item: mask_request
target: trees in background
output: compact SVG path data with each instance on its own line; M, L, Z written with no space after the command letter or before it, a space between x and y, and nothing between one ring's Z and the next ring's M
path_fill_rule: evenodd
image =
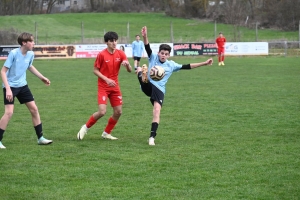
M75 0L77 2L83 2L86 6L81 9L72 10L72 6L68 7L70 12L164 12L168 15L171 16L187 18L197 18L214 20L220 23L225 23L232 24L236 26L255 26L259 21L259 26L267 28L273 27L285 30L298 30L300 17L300 0ZM67 2L71 5L75 2L74 0L0 0L0 15L23 15L32 14L51 13L55 11L54 7Z

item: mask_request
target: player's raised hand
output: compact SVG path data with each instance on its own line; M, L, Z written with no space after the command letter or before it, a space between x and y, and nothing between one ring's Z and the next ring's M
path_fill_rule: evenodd
M143 27L142 28L141 33L143 37L147 37L147 27L145 26Z

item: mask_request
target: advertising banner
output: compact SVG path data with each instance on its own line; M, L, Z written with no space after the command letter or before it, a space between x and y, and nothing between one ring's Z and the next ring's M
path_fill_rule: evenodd
M96 45L77 45L75 46L76 52L76 58L96 58L98 53L107 47L107 45L105 44L100 44Z
M225 43L225 55L268 55L268 51L269 51L267 42L239 42L231 43L227 42L229 43Z
M216 44L212 43L174 43L174 47L173 45L174 51L174 55L177 56L191 56L208 55L213 55L217 54L217 51Z
M10 51L14 49L19 47L19 45L11 45L9 46L0 46L0 60L5 60L7 57Z
M60 58L76 58L76 55L75 46L71 45L35 45L33 50L34 52L35 58L39 58L43 59L43 58L47 59Z

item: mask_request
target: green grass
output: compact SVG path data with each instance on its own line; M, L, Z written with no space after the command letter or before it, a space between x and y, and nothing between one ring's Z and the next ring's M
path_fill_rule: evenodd
M108 106L107 114L92 127L83 141L77 141L76 134L80 128L97 109L96 88L97 78L92 74L93 59L53 60L37 60L33 63L44 75L51 79L51 87L46 87L35 77L29 73L28 78L29 85L35 97L41 116L46 137L55 141L50 146L38 146L27 107L16 103L14 114L4 135L3 144L8 148L1 151L0 189L1 199L154 199L281 199L300 199L300 163L299 136L300 124L299 101L300 70L298 58L268 57L227 57L224 67L214 66L174 73L168 83L165 101L162 111L156 144L153 148L147 144L152 116L152 107L148 99L139 89L138 81L133 73L127 73L123 67L120 73L120 80L124 101L122 117L112 133L119 138L119 141L107 141L99 138L113 109ZM185 63L203 61L205 57L173 57L176 62ZM3 114L3 105L0 110Z
M215 42L215 25L211 22L206 22L195 19L186 19L170 17L162 13L71 13L64 14L38 15L0 16L0 27L13 28L20 32L27 31L36 34L35 25L37 23L37 31L38 39L35 41L39 44L69 44L82 43L81 24L83 22L83 43L101 43L104 33L110 30L115 31L119 34L121 43L130 43L134 40L134 36L140 33L141 28L146 25L149 29L149 38L152 43L167 42L171 42L171 21L173 26L173 30L174 42ZM249 29L242 26L238 35L232 25L217 24L217 32L222 31L229 42L241 41L246 42L252 42L256 41L256 34L254 29ZM274 30L260 29L258 32L258 41L276 41L280 40L295 41L299 40L299 35L297 31L291 32L278 31ZM129 22L129 41L127 33L127 25Z

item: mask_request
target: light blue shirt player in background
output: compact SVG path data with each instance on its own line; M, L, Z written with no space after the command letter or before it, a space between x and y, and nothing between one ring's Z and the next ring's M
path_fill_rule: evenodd
M148 141L149 145L155 145L154 141L157 133L156 133L160 119L160 113L163 103L166 90L166 84L172 73L182 69L191 69L207 65L212 65L213 61L211 58L204 62L185 64L184 65L176 63L177 62L166 60L170 57L171 47L167 44L162 44L160 45L158 54L153 54L148 40L147 31L147 27L145 26L141 30L144 41L146 51L148 55L149 61L149 68L145 65L138 67L136 71L140 85L142 90L146 95L150 97L150 100L153 106L153 116L151 128L150 136ZM160 66L164 68L165 72L165 76L161 80L157 81L152 80L150 76L149 76L151 68L155 66Z
M143 55L144 49L144 44L141 40L140 42L140 36L138 35L135 36L136 40L134 42L133 40L132 47L132 53L134 61L134 65L135 69L136 70L139 65L140 67L140 60Z
M26 71L28 70L37 77L43 82L47 85L50 85L50 80L42 75L32 64L34 59L34 52L32 51L34 46L34 42L33 35L25 32L20 34L17 40L21 47L13 50L10 52L1 70L1 74L5 108L5 112L0 120L0 149L4 149L6 148L2 143L3 136L7 126L13 114L14 110L14 102L15 96L21 104L25 104L30 112L31 113L33 125L37 136L39 145L44 145L51 144L53 140L49 140L43 137L42 125L38 109L35 103L34 98L27 84L26 77Z

